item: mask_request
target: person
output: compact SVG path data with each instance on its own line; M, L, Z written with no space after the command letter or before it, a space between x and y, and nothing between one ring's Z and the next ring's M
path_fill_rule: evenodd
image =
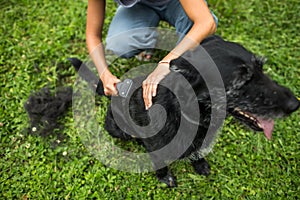
M160 20L166 21L171 25L175 27L177 33L183 34L183 36L174 47L157 65L153 72L151 72L143 82L142 86L143 90L143 97L146 109L150 108L152 104L152 97L156 96L158 83L169 73L169 61L176 58L186 51L195 47L206 37L216 32L218 18L209 10L206 0L115 0L119 6L110 24L106 39L106 48L120 56L128 58L140 53L142 50L154 48L156 40L155 30L152 28L158 26ZM106 4L105 0L88 0L86 31L86 41L88 50L97 69L100 78L104 87L104 91L106 95L117 95L116 83L121 81L111 73L105 59L105 52L102 42L103 29L105 17L105 10Z

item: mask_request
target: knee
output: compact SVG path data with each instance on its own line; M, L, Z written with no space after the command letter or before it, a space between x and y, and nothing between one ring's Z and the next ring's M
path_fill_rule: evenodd
M134 50L127 41L129 40L123 37L113 37L111 38L106 39L106 49L112 52L118 56L122 58L130 58L137 54L138 53L137 50Z
M126 33L113 36L107 38L106 41L106 49L112 51L112 52L120 57L124 58L128 58L132 57L137 54L143 50L153 48L155 48L155 46L157 38L157 33L153 31L137 30L133 30L135 31L130 31Z

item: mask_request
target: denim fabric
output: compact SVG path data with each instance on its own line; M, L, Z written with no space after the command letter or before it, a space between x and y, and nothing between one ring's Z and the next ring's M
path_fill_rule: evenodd
M171 0L115 0L115 2L122 6L127 7L131 7L135 5L136 3L140 2L144 2L150 5L156 6L154 5L158 6L166 4L166 3Z
M193 24L191 20L187 16L178 0L171 0L170 2L162 6L152 6L146 3L140 2L129 8L119 6L113 19L110 25L106 41L106 48L119 56L127 58L131 57L146 49L154 48L157 40L157 33L155 29L158 25L160 20L166 21L175 27L176 31L179 35L179 41L183 38L185 34L189 31ZM212 14L217 24L218 22L217 18L212 12Z

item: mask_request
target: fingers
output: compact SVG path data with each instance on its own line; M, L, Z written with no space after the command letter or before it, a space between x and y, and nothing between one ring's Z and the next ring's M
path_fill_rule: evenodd
M117 83L121 81L118 79L114 79L116 80L111 80L107 83L104 86L104 92L106 96L117 96L118 94L118 92L116 86Z
M115 84L106 84L104 87L104 92L106 96L117 96L118 94L118 92L116 88Z
M169 69L169 64L164 64L162 63L158 65L158 66L147 78L147 79L143 81L143 86L142 84L143 90L143 96L146 110L148 110L152 105L152 97L156 96L157 92L157 88L160 81L170 72Z
M118 92L116 88L116 84L121 81L120 80L109 72L107 69L102 75L101 77L100 77L103 84L104 90L104 94L107 96L117 96L118 94Z
M156 96L157 90L157 86L159 85L155 82L150 82L149 80L145 80L143 83L143 97L145 105L145 109L148 110L152 105L152 97Z

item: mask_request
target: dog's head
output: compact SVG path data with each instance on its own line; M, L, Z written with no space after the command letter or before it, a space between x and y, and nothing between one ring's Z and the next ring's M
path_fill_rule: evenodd
M274 119L288 115L297 110L300 104L299 101L288 88L280 85L263 73L263 66L266 60L256 56L237 43L229 42L225 41L219 37L214 36L205 40L198 48L183 55L186 59L180 58L171 62L170 69L175 72L180 73L190 82L199 98L199 105L203 102L207 103L203 97L207 97L210 92L207 90L206 83L201 74L188 60L192 57L192 60L198 54L203 60L203 48L217 66L223 81L226 93L227 108L227 112L232 115L237 119L256 131L263 131L268 139L270 139L274 125ZM211 66L202 66L200 72L208 68Z
M290 114L298 109L300 104L298 100L288 88L280 85L264 74L262 69L263 63L258 57L253 56L250 63L238 67L239 71L234 77L231 83L226 90L227 94L227 106L230 113L236 118L243 122L254 130L259 131L263 131L269 140L271 137L274 125L274 119L290 115Z

